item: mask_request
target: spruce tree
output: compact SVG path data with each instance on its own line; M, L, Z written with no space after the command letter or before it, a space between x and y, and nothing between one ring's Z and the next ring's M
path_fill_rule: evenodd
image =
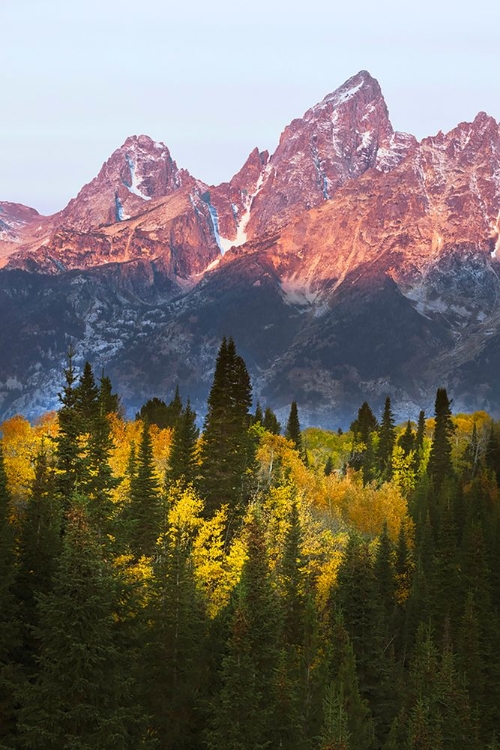
M161 518L160 489L154 466L151 437L148 422L143 423L141 440L136 459L134 455L134 472L131 476L130 483L130 497L128 505L125 509L125 518L128 523L130 546L135 557L139 558L143 555L149 556L153 554L159 533L159 526Z
M10 520L11 510L11 498L7 483L2 443L0 440L0 746L8 747L15 728L15 704L14 689L17 679L16 668L14 662L14 656L19 643L19 614L14 595L15 570L14 541L14 530Z
M421 410L418 417L417 430L415 436L415 441L414 448L415 452L414 465L415 470L418 474L419 468L420 470L423 455L424 445L424 440L426 428L425 412Z
M101 408L106 415L111 414L118 414L121 410L120 399L118 394L113 393L112 384L110 378L103 373L99 381L99 400Z
M285 433L285 437L291 441L298 452L302 455L303 451L303 443L298 413L297 402L293 400L290 410Z
M398 444L403 450L404 455L407 456L409 455L411 451L415 449L415 435L412 428L411 422L412 421L408 420L405 430L401 435L398 440Z
M114 636L115 622L116 589L113 572L103 560L87 519L85 499L73 495L63 542L63 548L52 591L40 597L39 610L39 626L36 632L40 645L39 672L35 682L26 683L20 696L19 724L21 747L49 750L59 750L63 748L124 750L138 745L130 730L129 679L123 669Z
M324 718L320 741L319 750L352 750L351 738L348 726L348 718L345 706L345 701L342 684L339 689L336 683L331 683L326 689L323 706Z
M257 403L255 414L253 418L253 423L256 424L263 424L264 418L261 406L259 400Z
M189 398L186 405L187 406L183 409L177 424L174 430L167 474L167 479L168 483L180 482L186 485L195 482L198 471L198 466L196 458L197 443L199 432L196 426L196 414L191 408Z
M160 536L155 551L152 578L150 582L145 616L148 624L145 640L141 645L141 658L146 711L150 718L150 732L164 750L187 750L200 745L200 716L198 698L203 684L205 668L203 651L205 630L203 606L193 573L192 559L181 529L167 527Z
M376 431L378 426L377 421L369 404L365 400L358 411L357 419L351 424L350 428L354 435L356 440L366 444L370 433Z
M451 403L444 388L438 388L436 396L435 407L435 427L427 471L433 482L436 489L439 490L445 478L451 476L453 472L451 457L451 439L454 429L451 418Z
M90 363L85 361L83 372L75 389L75 408L79 417L79 428L82 433L90 433L93 429L95 421L99 412L99 389L96 383Z
M68 508L71 495L79 485L85 472L85 463L79 438L81 434L81 422L79 412L77 408L78 399L77 392L77 378L73 364L74 352L70 347L67 357L67 366L64 371L65 383L62 393L57 394L62 405L58 412L58 424L59 430L57 435L54 439L56 446L57 488L66 506Z
M245 563L237 593L237 599L231 625L231 631L221 672L221 688L213 703L211 728L208 734L208 745L211 750L237 750L266 747L274 733L274 722L276 687L275 678L279 661L278 638L277 603L271 583L264 536L259 520L255 517L250 520L247 530L248 557Z
M279 435L281 432L281 426L274 412L270 407L266 407L264 414L263 425L265 429L269 432L273 434Z
M392 455L395 443L395 431L394 426L395 424L392 412L390 397L386 397L383 414L379 430L379 439L377 451L377 464L380 475L383 480L387 480L391 478L392 474Z
M229 504L232 518L241 514L246 497L245 492L245 473L252 462L252 445L248 433L250 423L251 385L244 361L236 352L234 340L224 338L217 357L213 382L208 399L208 410L205 418L201 450L200 485L201 493L206 501L206 512L209 517L223 504Z
M48 464L46 451L43 445L35 460L35 474L25 514L21 524L18 547L19 563L16 581L16 596L19 603L23 641L21 658L23 663L29 670L33 670L37 647L36 640L33 636L33 628L38 625L38 615L37 600L40 595L48 594L52 589L55 572L59 563L59 557L61 550L61 538L62 510L60 500L55 496L53 474Z

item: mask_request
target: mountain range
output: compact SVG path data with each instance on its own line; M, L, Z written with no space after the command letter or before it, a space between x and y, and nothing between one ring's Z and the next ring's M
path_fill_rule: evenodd
M230 182L210 187L177 166L166 146L143 135L130 137L111 156L99 172L62 211L47 217L21 205L0 201L0 412L4 417L18 411L32 417L57 404L66 352L71 343L80 362L88 358L98 374L103 368L131 411L153 395L169 399L176 385L202 409L211 380L216 352L222 336L233 336L252 376L255 397L284 416L295 399L303 423L332 427L347 425L365 398L377 409L389 394L398 418L414 417L420 408L431 409L436 387L447 386L456 409L500 411L500 387L496 376L500 361L500 125L485 112L447 132L421 140L393 130L379 83L363 70L286 127L273 154L255 149Z

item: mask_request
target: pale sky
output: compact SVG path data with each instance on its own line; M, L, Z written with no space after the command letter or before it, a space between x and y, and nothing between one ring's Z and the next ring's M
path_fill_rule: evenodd
M291 0L254 0L244 3L225 0L175 0L151 0L140 2L109 0L0 0L0 199L24 203L48 214L59 210L98 172L103 162L129 135L145 133L166 143L178 165L210 185L229 179L240 167L254 146L274 151L283 127L363 68L380 82L394 128L422 137L449 130L462 121L470 121L482 109L500 121L500 4L494 0L417 0L410 5L392 0L343 2L340 10L334 0L307 0L297 5Z

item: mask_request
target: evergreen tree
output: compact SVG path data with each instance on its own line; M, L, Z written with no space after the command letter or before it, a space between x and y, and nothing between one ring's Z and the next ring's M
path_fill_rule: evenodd
M428 473L432 479L436 489L439 490L445 478L451 476L453 472L451 457L451 436L454 430L451 418L451 403L444 388L438 388L436 396L435 407L435 426L428 467Z
M325 476L329 476L332 474L333 470L333 461L331 455L328 456L324 469L324 472Z
M350 747L362 750L371 750L374 746L375 741L373 720L367 701L361 697L359 685L356 661L351 641L345 625L344 619L341 609L336 609L333 614L333 619L331 633L331 659L330 666L332 679L327 687L327 692L342 697L342 705L347 718L347 727L350 738Z
M256 424L263 424L264 417L263 414L261 406L259 400L257 403L255 414L253 418L253 423Z
M248 556L244 566L238 591L226 656L223 661L221 675L221 689L213 704L211 729L208 735L208 746L213 750L237 750L266 747L274 735L274 721L276 689L275 677L279 662L277 609L275 595L271 585L265 542L260 522L254 517L249 523L247 531L248 541Z
M82 455L82 447L79 440L81 433L81 422L77 407L77 388L75 384L77 380L73 362L74 352L70 347L67 357L67 366L64 371L65 381L63 392L59 394L59 399L62 405L58 412L58 424L59 430L57 435L54 439L56 445L57 487L64 503L68 507L71 495L80 483L84 472L84 459Z
M88 440L86 461L88 472L82 487L90 501L89 508L90 518L101 542L108 540L114 535L115 509L111 494L113 489L117 487L120 481L114 477L110 464L110 459L113 448L113 442L108 410L109 405L106 393L98 389L96 403L92 407L92 420L90 436Z
M177 528L167 528L158 540L145 616L148 624L145 644L141 643L142 663L144 671L143 682L146 694L145 705L150 718L150 732L164 750L187 750L200 745L200 724L198 699L204 678L204 615L199 593L194 579L188 544L183 538L182 530Z
M174 430L167 474L167 479L170 484L179 481L185 484L194 483L198 472L198 467L196 457L197 442L199 434L199 431L196 426L196 413L191 409L189 398Z
M348 719L345 707L345 702L342 684L339 688L335 682L328 686L325 694L323 710L324 710L324 723L321 734L320 746L320 750L350 750L354 747L351 743L348 725Z
M426 428L425 413L422 409L419 414L417 426L417 431L415 435L415 441L414 448L415 452L414 461L414 467L417 474L421 466L424 448L424 440Z
M54 492L53 474L48 465L46 452L43 445L35 460L35 475L25 514L21 525L18 549L19 563L16 581L16 596L19 604L23 639L21 661L32 671L34 667L33 660L36 653L36 641L33 637L33 628L38 625L38 617L37 600L40 595L50 593L61 550L61 530L62 518L61 505Z
M354 433L356 440L366 444L371 433L377 430L378 425L377 421L369 404L365 400L358 411L357 419L351 424L350 429Z
M213 382L208 400L208 409L205 419L201 452L200 489L206 501L206 512L210 517L224 502L230 506L232 515L241 513L245 497L245 474L252 461L252 446L248 431L250 423L251 385L244 361L237 354L233 339L227 341L224 337L217 358Z
M296 500L293 500L290 514L290 525L286 536L280 575L282 587L283 629L283 641L288 646L302 646L304 635L305 594L304 567L304 561L301 549L302 541L302 533Z
M351 537L346 548L337 576L337 589L335 597L344 614L346 628L351 640L356 660L360 694L368 703L372 711L379 739L390 726L396 709L397 696L393 695L389 681L392 665L389 661L389 656L384 649L384 633L382 611L380 604L373 564L367 545Z
M84 367L83 372L75 389L75 408L78 414L79 420L79 428L82 433L90 433L93 429L95 421L99 412L99 389L96 384L90 363L86 361Z
M119 414L121 411L120 397L112 392L112 384L110 378L102 373L99 383L99 400L101 407L101 409L106 415L111 414Z
M161 515L159 484L154 467L151 437L148 423L144 421L139 449L136 459L134 456L134 472L131 476L130 485L130 500L125 512L125 517L128 522L130 546L136 558L140 558L143 555L152 556L159 533L159 527Z
M179 386L176 386L175 395L168 405L163 400L156 397L151 398L144 404L136 415L136 420L146 421L157 426L161 429L171 428L175 428L180 417L183 409L182 401L180 397Z
M407 456L415 449L415 435L412 428L411 421L408 419L406 428L399 438L398 444L403 450L404 455Z
M387 523L385 522L380 536L375 559L374 570L379 596L379 601L382 612L382 617L383 633L387 643L392 638L391 631L394 623L395 607L396 580L393 559L393 546L388 534Z
M14 535L14 531L10 522L11 506L11 498L7 483L2 442L0 442L0 746L9 747L9 740L14 730L15 720L15 712L14 689L17 678L16 669L14 663L14 654L19 642L19 630L18 613L13 591L15 578Z
M281 432L281 426L274 412L270 407L266 407L264 414L263 425L265 429L269 432L273 434L279 435Z
M113 574L103 561L87 520L84 500L74 496L63 541L63 548L52 591L40 597L38 638L40 643L39 673L35 683L26 683L22 692L19 719L21 747L55 750L63 748L124 750L137 747L137 739L130 730L129 679L122 669L114 635L116 592Z
M379 429L379 439L377 451L377 462L380 475L383 479L390 479L392 475L392 455L395 443L395 424L391 408L391 404L390 397L386 397L382 420Z
M292 402L285 432L285 437L291 441L298 452L301 454L303 453L303 443L298 413L297 402Z

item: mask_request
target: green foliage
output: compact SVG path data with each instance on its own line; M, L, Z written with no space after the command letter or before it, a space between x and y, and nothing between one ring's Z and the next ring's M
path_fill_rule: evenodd
M182 482L184 484L194 484L198 472L198 468L196 454L199 431L196 425L196 414L191 408L189 398L186 405L182 411L175 427L173 437L167 473L167 481L170 483Z
M252 462L252 442L247 431L250 425L251 385L244 361L236 352L234 341L223 339L217 358L213 382L208 399L208 409L205 419L201 449L200 490L206 501L206 512L209 517L223 504L227 503L235 515L241 515L246 498L245 475Z
M285 432L285 437L291 441L299 453L302 453L303 449L302 437L298 413L297 402L292 402L288 419Z
M395 443L395 424L392 412L390 397L386 397L383 415L379 429L379 438L377 450L377 464L380 475L384 480L392 478L392 455Z
M450 438L454 431L453 424L451 418L451 403L444 388L439 388L437 391L435 405L435 426L428 466L428 472L433 481L436 488L438 491L446 477L450 477L453 472L451 457L451 445Z
M22 747L52 750L69 747L85 750L97 747L104 749L132 748L136 745L130 729L129 708L129 681L121 666L121 657L116 647L114 632L116 598L113 574L102 558L88 522L84 499L74 495L63 541L63 548L52 591L40 597L39 612L39 626L36 632L40 647L38 676L33 683L26 683L21 694L22 707L19 713L19 728Z
M140 420L145 421L152 425L157 425L160 429L175 428L182 412L182 403L178 385L173 398L168 405L163 400L156 397L151 398L144 404L136 415L136 420Z
M130 495L129 502L125 509L125 516L129 529L129 539L131 550L137 559L144 555L149 556L153 554L160 529L161 511L159 483L155 470L153 459L151 437L148 423L144 421L141 439L137 456L133 458L133 473L130 483Z

